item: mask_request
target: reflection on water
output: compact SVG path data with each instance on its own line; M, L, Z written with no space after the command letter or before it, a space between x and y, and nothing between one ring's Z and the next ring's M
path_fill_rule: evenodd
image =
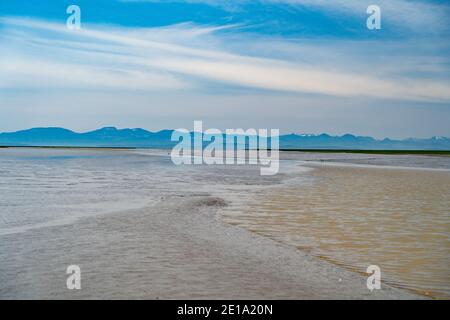
M380 266L383 280L395 286L417 290L424 294L439 298L450 298L450 210L450 172L400 169L319 166L313 170L303 174L302 184L296 184L296 180L291 180L288 184L268 190L245 202L224 210L225 220L276 240L293 245L301 249L356 271L365 272L367 266L374 264Z
M80 297L124 298L161 297L223 297L267 297L296 298L305 282L295 272L320 277L315 283L322 283L323 274L304 267L288 271L285 282L280 282L279 267L260 266L261 261L278 260L280 247L265 244L258 247L259 240L253 241L249 251L236 251L240 245L251 239L245 231L240 239L215 220L216 205L230 204L222 210L225 220L281 242L286 243L359 272L365 271L369 264L381 266L383 280L398 286L417 290L438 297L450 297L449 258L450 171L431 171L381 168L314 166L311 161L355 162L362 164L417 166L436 168L450 168L450 157L406 157L338 154L282 153L281 172L274 176L260 176L258 166L174 166L166 151L144 150L21 149L0 149L0 298L61 298L72 297L65 287L65 267L75 261L82 266L90 286L82 290ZM329 289L328 282L325 288L303 292L302 297L324 297L320 293L339 298L343 288Z

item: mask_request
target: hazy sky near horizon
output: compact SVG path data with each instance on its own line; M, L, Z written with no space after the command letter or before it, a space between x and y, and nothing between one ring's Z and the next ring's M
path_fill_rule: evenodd
M85 131L105 126L140 127L150 130L181 127L192 129L193 120L202 120L207 128L279 128L283 132L369 135L379 138L450 136L450 6L447 1L366 0L227 0L170 0L26 1L0 1L0 132L39 126L60 126L79 131ZM374 3L381 7L382 30L366 29L367 6ZM81 7L81 30L69 30L66 26L66 9L71 3Z

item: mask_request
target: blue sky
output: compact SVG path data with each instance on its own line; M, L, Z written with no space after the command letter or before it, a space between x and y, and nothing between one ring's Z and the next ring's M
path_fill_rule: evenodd
M141 127L151 130L182 127L191 128L193 120L203 120L206 127L231 128L280 128L282 132L343 134L349 132L355 134L399 138L409 137L450 136L450 49L449 6L446 1L365 0L241 0L139 1L135 0L61 1L27 1L18 0L0 2L0 113L9 116L0 118L0 131L8 131L37 126L61 126L81 131L108 125L123 127ZM367 6L374 3L381 7L382 29L374 31L366 29ZM66 9L71 3L81 7L81 30L67 30L66 25Z

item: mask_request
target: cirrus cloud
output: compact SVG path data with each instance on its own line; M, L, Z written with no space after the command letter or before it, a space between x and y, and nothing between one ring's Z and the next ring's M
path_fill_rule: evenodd
M384 67L382 61L367 64L365 69L351 67L359 64L364 65L365 54L370 51L358 53L347 52L350 56L333 65L329 64L339 49L332 49L337 43L326 46L318 46L311 42L291 42L279 40L277 44L281 50L288 47L292 50L303 51L305 57L303 61L290 56L274 57L254 52L250 54L242 52L242 43L248 48L261 45L261 39L250 39L244 34L241 38L234 36L231 45L225 35L216 34L217 30L236 26L211 26L203 27L188 23L158 28L139 28L85 24L81 30L69 30L63 25L41 20L3 17L0 21L4 29L0 41L4 49L0 55L0 88L65 88L77 88L127 90L205 90L211 82L225 86L285 92L350 97L361 96L412 101L450 102L450 86L447 78L406 74L391 64L391 68L379 73ZM311 60L316 55L319 61ZM411 63L415 62L412 55Z

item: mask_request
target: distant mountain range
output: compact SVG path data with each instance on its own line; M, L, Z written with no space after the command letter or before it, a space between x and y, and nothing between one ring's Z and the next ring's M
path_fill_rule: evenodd
M107 127L84 133L78 133L64 128L51 127L47 128L35 128L13 132L0 133L0 146L59 146L82 147L130 147L153 148L172 148L177 142L170 141L173 130L164 130L156 132L151 132L140 128L130 129L118 129L114 127ZM366 150L370 149L381 150L450 150L450 139L446 137L434 137L427 139L417 139L411 138L403 140L395 140L389 139L377 140L371 137L357 136L347 134L340 136L331 136L327 134L314 135L308 134L290 134L280 136L280 149L345 149Z

